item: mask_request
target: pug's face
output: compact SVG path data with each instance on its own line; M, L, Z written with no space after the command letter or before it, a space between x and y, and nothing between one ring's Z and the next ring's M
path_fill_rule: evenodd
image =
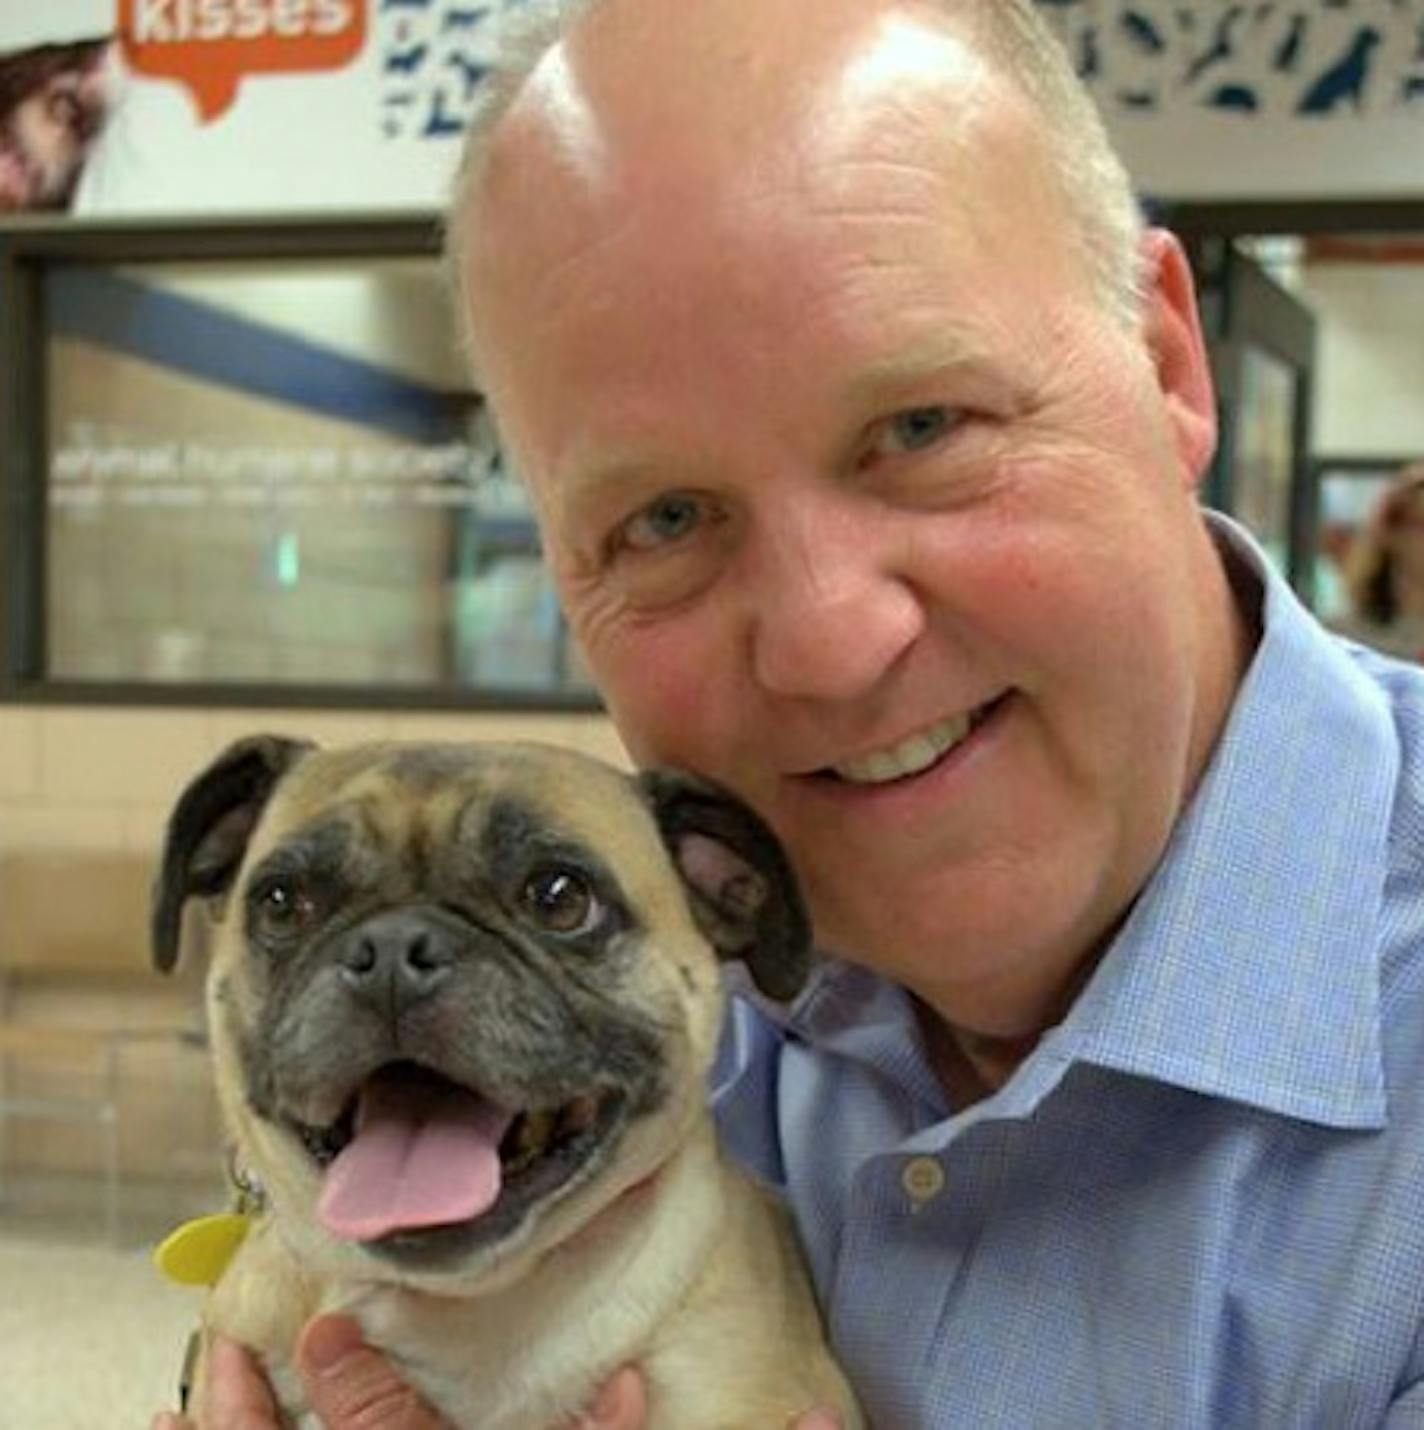
M745 956L760 979L786 995L805 972L806 923L783 859L755 818L719 793L675 776L630 777L581 756L533 746L388 746L321 752L283 742L244 742L192 785L172 819L156 918L158 959L172 963L173 915L190 893L218 894L224 908L209 981L209 1010L221 1101L240 1150L306 1255L413 1282L506 1279L652 1178L700 1114L721 1011L718 957Z

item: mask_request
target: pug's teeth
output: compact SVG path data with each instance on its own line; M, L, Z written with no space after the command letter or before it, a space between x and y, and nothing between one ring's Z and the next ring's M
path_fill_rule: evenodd
M560 1115L558 1127L558 1134L561 1138L576 1135L589 1129L595 1122L598 1111L598 1100L590 1094L578 1098L564 1107Z
M527 1119L521 1139L522 1144L536 1154L545 1150L554 1131L555 1121L555 1114L548 1110L531 1113Z
M510 1158L507 1163L506 1171L513 1172L521 1170L529 1165L545 1151L555 1126L555 1115L548 1111L532 1111L525 1114L520 1120Z

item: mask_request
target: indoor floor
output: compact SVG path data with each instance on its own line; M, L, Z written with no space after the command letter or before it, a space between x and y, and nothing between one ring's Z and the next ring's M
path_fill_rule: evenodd
M151 1264L150 1250L170 1224L169 1196L154 1198L148 1206L127 1187L124 1225L118 1245L108 1241L94 1208L98 1197L89 1185L18 1186L0 1210L0 1430L146 1430L157 1410L172 1406L185 1343L196 1322L200 1294L165 1282ZM180 1217L200 1209L178 1208Z

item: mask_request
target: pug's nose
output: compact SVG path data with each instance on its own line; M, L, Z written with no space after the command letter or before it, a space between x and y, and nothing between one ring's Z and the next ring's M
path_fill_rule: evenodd
M338 957L340 978L357 998L380 1007L400 1010L433 994L448 980L457 954L453 937L428 917L407 910L375 916L351 931Z

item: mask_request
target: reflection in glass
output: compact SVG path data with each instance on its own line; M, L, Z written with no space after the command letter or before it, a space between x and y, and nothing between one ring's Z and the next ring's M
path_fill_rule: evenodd
M1326 624L1340 624L1350 619L1352 604L1346 578L1346 569L1357 542L1390 485L1391 473L1387 470L1326 467L1320 474L1318 482L1318 540L1315 573L1316 612Z
M468 389L453 334L453 316L435 258L288 261L54 267L47 278L49 508L47 561L49 675L64 680L372 685L538 691L588 687L570 654L522 488L504 466L479 401Z
M1241 521L1257 536L1282 572L1287 571L1289 558L1296 393L1295 374L1290 366L1260 346L1248 345L1242 350L1240 399L1237 414L1235 464L1235 509Z
M1377 648L1412 661L1424 660L1424 463L1408 463L1382 485L1374 482L1375 494L1369 509L1361 514L1342 553L1342 609L1333 622L1337 629Z

